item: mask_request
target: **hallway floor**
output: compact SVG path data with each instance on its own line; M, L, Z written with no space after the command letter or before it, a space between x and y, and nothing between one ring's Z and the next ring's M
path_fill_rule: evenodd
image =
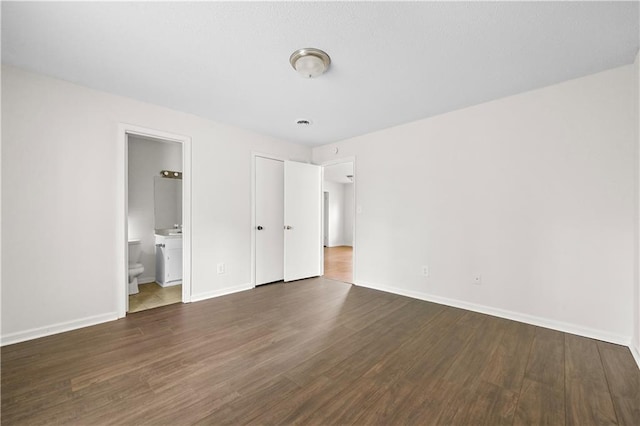
M348 283L353 283L353 248L350 246L337 246L335 247L324 247L324 277Z

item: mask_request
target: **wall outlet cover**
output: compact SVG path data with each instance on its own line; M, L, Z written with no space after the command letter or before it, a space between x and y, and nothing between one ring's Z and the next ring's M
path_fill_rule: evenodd
M422 274L424 277L428 277L429 275L429 269L427 265L423 265L422 268Z

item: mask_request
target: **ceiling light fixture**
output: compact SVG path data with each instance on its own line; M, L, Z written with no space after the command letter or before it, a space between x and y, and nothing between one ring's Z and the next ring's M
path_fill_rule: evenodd
M305 78L311 78L319 76L328 70L331 60L328 54L321 50L313 48L305 48L294 51L290 57L290 62L293 68Z

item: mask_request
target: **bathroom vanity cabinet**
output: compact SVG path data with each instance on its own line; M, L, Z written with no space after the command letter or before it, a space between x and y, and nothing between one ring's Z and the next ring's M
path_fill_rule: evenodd
M156 280L162 287L166 287L175 285L182 284L182 273L183 269L182 258L182 235L160 235L156 234L155 238L156 252Z

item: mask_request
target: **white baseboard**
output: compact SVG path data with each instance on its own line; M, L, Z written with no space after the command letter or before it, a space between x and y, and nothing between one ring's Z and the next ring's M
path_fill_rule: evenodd
M425 293L359 281L356 285L382 291L436 303L472 311L538 326L568 333L630 347L632 339L628 336L623 336L574 324L549 319L507 310L492 307L429 294Z
M324 247L332 248L337 247L341 247L348 246L352 247L352 243L343 241L340 241L340 242L329 245L325 245Z
M110 313L92 316L76 320L64 322L43 327L35 328L19 332L12 333L0 336L0 346L4 346L21 342L47 336L73 330L111 321L119 319L118 318L117 312Z
M249 283L236 286L213 291L195 294L192 293L191 302L195 302L226 295L243 291L249 290L254 288L253 284Z
M155 282L155 277L142 277L144 278L139 278L138 281L139 284L144 284L151 283Z
M179 285L180 285L184 282L181 280L177 280L179 281L174 281L166 283L162 284L164 283L157 282L157 284L164 288Z

